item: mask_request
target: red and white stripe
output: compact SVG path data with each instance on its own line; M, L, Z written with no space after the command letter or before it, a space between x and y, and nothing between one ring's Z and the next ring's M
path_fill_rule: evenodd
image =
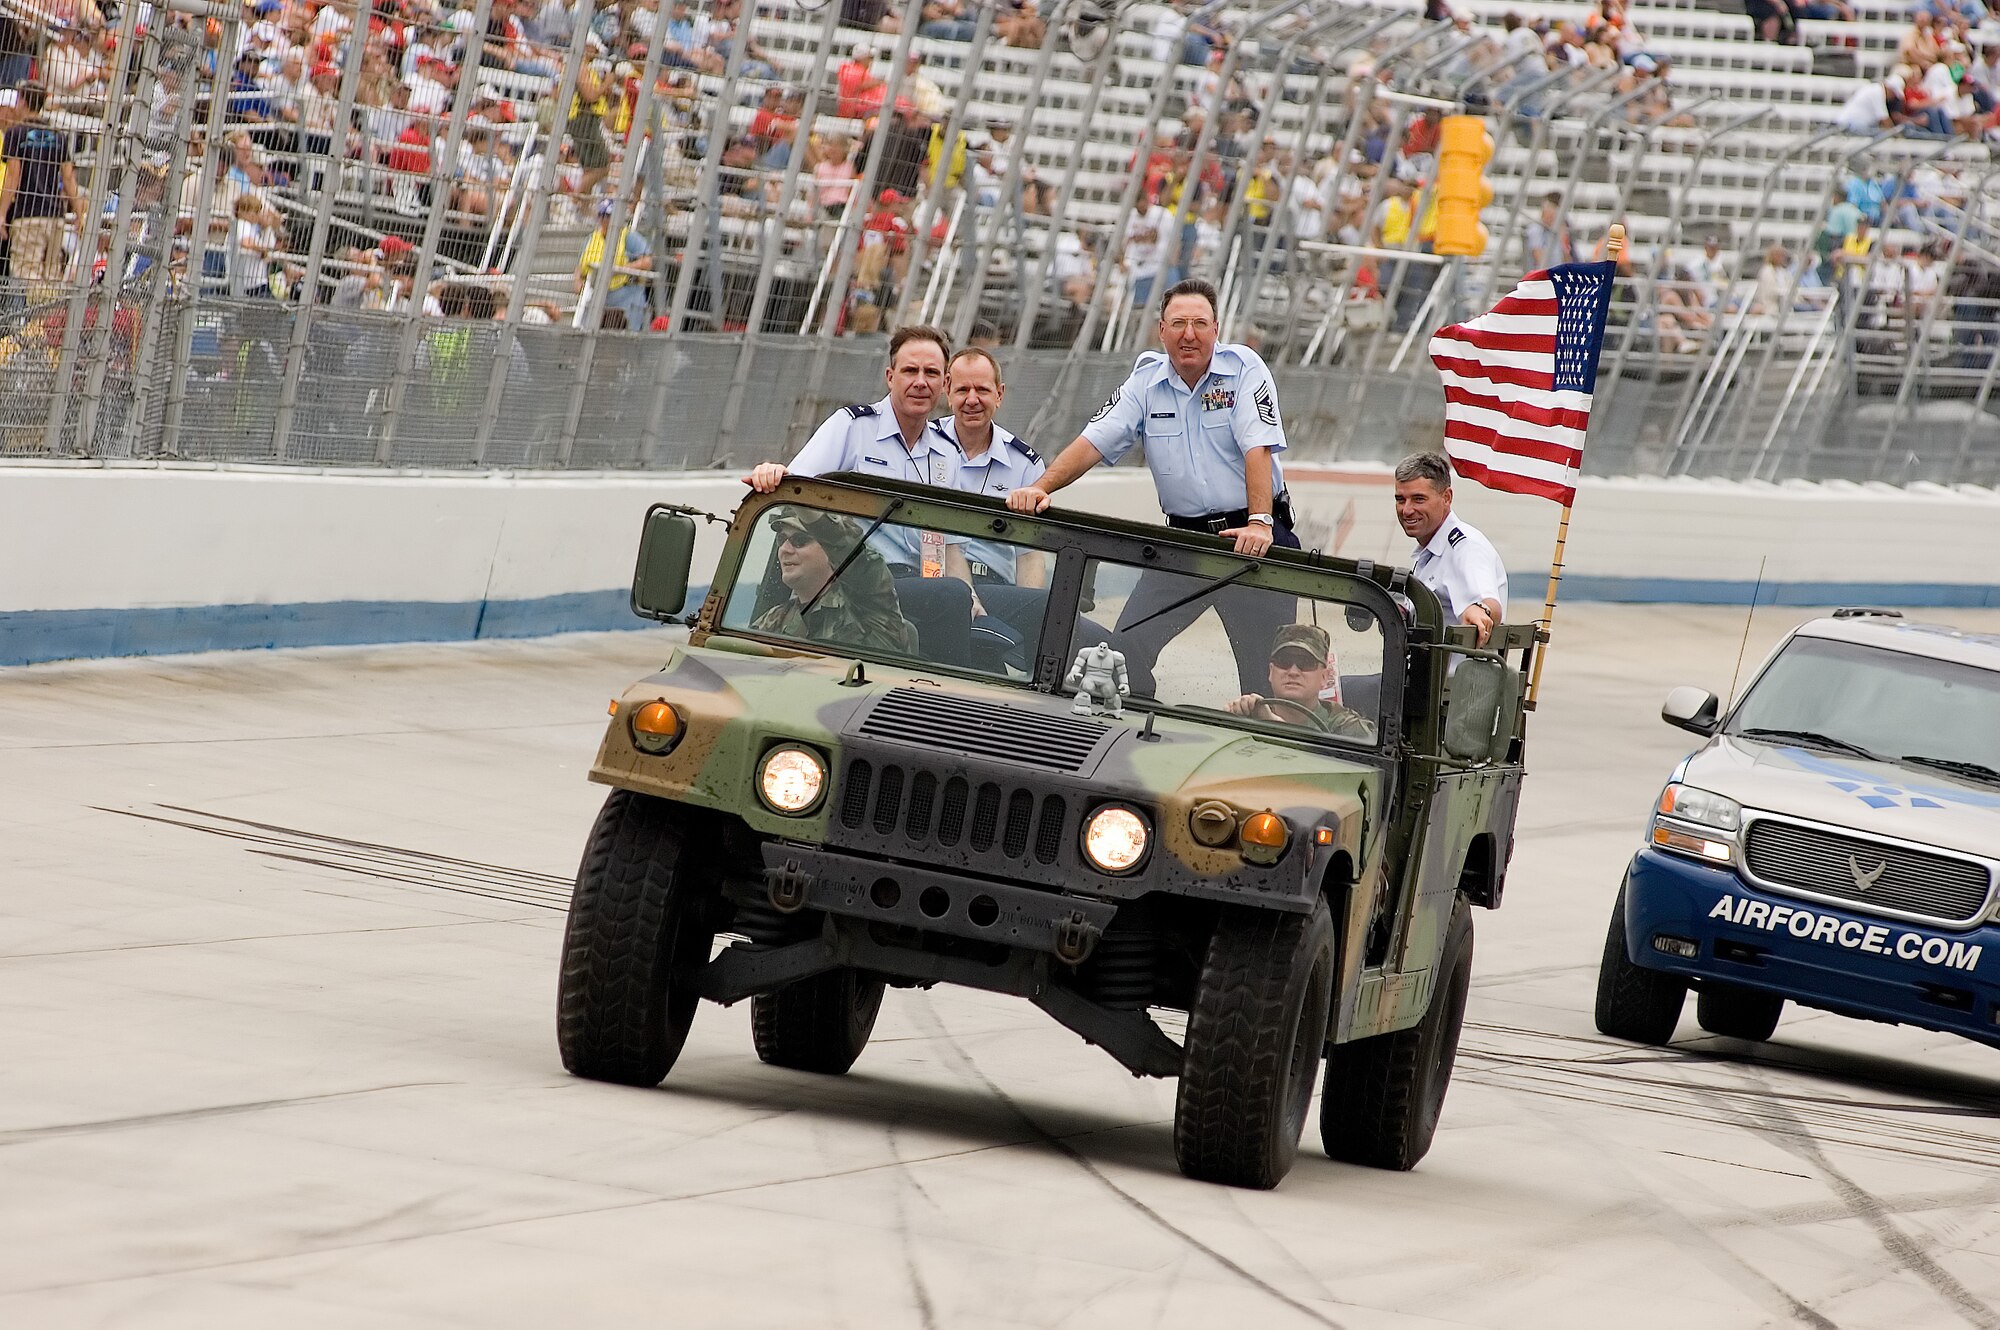
M1445 449L1458 473L1495 489L1538 495L1567 505L1573 501L1592 401L1591 393L1554 389L1558 314L1558 295L1545 270L1527 275L1515 290L1484 315L1437 331L1428 346L1443 381L1446 402Z

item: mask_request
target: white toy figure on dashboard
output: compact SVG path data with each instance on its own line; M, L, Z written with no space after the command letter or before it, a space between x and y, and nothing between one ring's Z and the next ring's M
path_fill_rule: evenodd
M1122 697L1130 692L1124 654L1109 647L1108 643L1100 642L1097 646L1080 648L1064 682L1064 687L1075 690L1072 712L1079 715L1094 715L1101 708L1114 718L1122 718Z

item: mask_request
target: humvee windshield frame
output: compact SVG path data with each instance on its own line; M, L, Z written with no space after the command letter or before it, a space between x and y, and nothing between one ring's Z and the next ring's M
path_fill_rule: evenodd
M1443 639L1442 609L1430 591L1395 568L1311 552L1278 548L1262 558L1246 560L1219 537L1092 514L1019 514L997 500L914 484L841 473L830 477L789 477L770 495L748 495L733 518L732 535L691 631L691 645L718 647L730 639L971 679L990 685L1051 693L1058 691L1069 665L1070 631L1083 600L1086 563L1097 560L1203 579L1232 578L1230 585L1357 605L1372 615L1380 629L1382 669L1374 744L1327 735L1295 726L1137 696L1126 699L1128 707L1311 744L1360 757L1394 751L1404 739L1405 667L1414 664L1412 683L1429 693L1437 687L1424 674L1425 663L1442 675L1442 662L1412 661L1411 648ZM802 641L725 623L725 611L752 552L747 536L771 506L795 505L852 516L865 528L876 521L919 526L974 540L1006 542L1046 555L1048 600L1025 680L961 666L839 643Z

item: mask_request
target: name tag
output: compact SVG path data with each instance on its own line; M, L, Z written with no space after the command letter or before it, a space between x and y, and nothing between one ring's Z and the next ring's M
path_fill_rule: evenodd
M862 459L863 463L879 466L888 466L889 464L886 458L864 455Z
M1148 419L1157 420L1172 420L1177 418L1177 413L1169 411L1151 413Z

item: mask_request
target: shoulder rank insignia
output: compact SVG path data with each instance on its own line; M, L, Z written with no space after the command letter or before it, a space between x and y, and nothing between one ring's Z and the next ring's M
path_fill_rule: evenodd
M874 404L853 404L844 408L851 418L857 419L874 416L877 412Z
M1090 419L1090 423L1094 423L1106 417L1116 406L1120 400L1120 391L1115 391Z
M1259 386L1253 396L1259 420L1268 426L1277 427L1279 422L1273 389L1268 381Z
M1463 528L1454 526L1448 535L1447 539L1448 547L1454 547L1466 538Z

